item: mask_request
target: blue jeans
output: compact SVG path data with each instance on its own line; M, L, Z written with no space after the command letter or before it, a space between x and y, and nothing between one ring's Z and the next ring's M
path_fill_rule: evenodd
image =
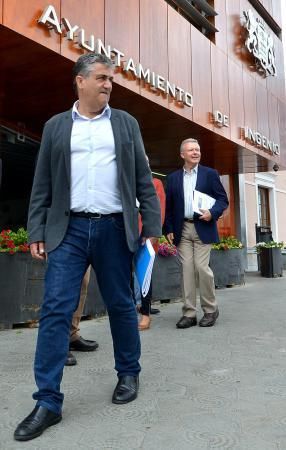
M64 396L59 390L69 346L69 334L73 314L78 305L82 280L89 264L91 264L96 274L99 287L108 312L114 348L115 368L119 376L129 375L136 376L140 371L140 339L138 329L137 317L130 286L130 279L133 254L128 248L126 240L122 214L118 214L113 216L99 219L91 219L71 217L68 229L64 239L58 248L49 253L46 272L44 301L42 305L34 367L35 373L35 378L38 390L33 396L38 405L44 406L56 413L60 413Z

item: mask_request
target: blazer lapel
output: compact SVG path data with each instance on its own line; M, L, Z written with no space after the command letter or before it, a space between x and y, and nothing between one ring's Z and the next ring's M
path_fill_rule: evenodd
M199 191L200 191L201 180L202 172L201 174L201 169L200 165L198 165L197 176L196 184L195 189Z
M113 132L115 145L115 150L117 167L118 177L119 183L120 183L122 168L122 142L120 126L120 119L117 113L117 111L112 108L111 109L111 124Z
M184 206L184 188L183 184L184 176L184 171L183 169L179 171L178 178L178 191Z
M71 110L68 110L64 116L63 123L63 131L62 135L63 143L63 148L65 160L65 164L67 176L67 178L69 186L70 186L71 176L71 135L73 122L72 117Z

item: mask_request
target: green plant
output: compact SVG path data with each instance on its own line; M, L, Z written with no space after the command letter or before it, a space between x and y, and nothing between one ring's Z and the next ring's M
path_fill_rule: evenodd
M275 241L271 241L267 242L258 242L255 246L256 250L258 253L260 252L262 248L281 248L279 249L285 248L286 245L284 241L277 242Z
M233 236L225 236L221 238L219 243L216 243L212 244L212 249L219 250L239 249L241 249L243 248L243 244L236 238Z
M27 231L23 228L19 228L18 231L13 231L8 229L6 230L2 230L0 234L0 252L5 253L13 254L17 252L29 252L29 246L27 242L28 240L28 236Z

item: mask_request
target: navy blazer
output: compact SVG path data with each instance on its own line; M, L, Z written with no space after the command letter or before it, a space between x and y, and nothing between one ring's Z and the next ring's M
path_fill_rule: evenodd
M212 217L211 221L207 222L199 219L200 216L194 212L194 225L198 235L202 242L208 244L218 242L219 238L217 228L217 220L228 206L228 199L224 188L221 182L217 171L211 168L198 164L197 181L195 189L211 196L217 200L214 205L210 210ZM166 205L165 230L165 234L174 233L174 244L177 245L180 243L185 215L184 212L184 200L183 177L184 171L181 169L170 174L167 179Z

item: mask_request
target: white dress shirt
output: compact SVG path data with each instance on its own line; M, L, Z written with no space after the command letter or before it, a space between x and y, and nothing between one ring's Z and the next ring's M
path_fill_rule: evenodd
M114 138L110 120L111 114L111 108L107 105L101 114L91 119L82 115L78 111L78 101L73 106L72 115L73 123L71 137L71 209L76 212L82 211L87 212L95 212L106 214L117 212L122 212L122 206L118 184L118 180Z
M197 180L197 176L198 166L196 166L190 171L189 171L184 168L183 167L184 173L183 179L184 197L184 217L187 218L192 219L193 217L193 192L195 188Z

